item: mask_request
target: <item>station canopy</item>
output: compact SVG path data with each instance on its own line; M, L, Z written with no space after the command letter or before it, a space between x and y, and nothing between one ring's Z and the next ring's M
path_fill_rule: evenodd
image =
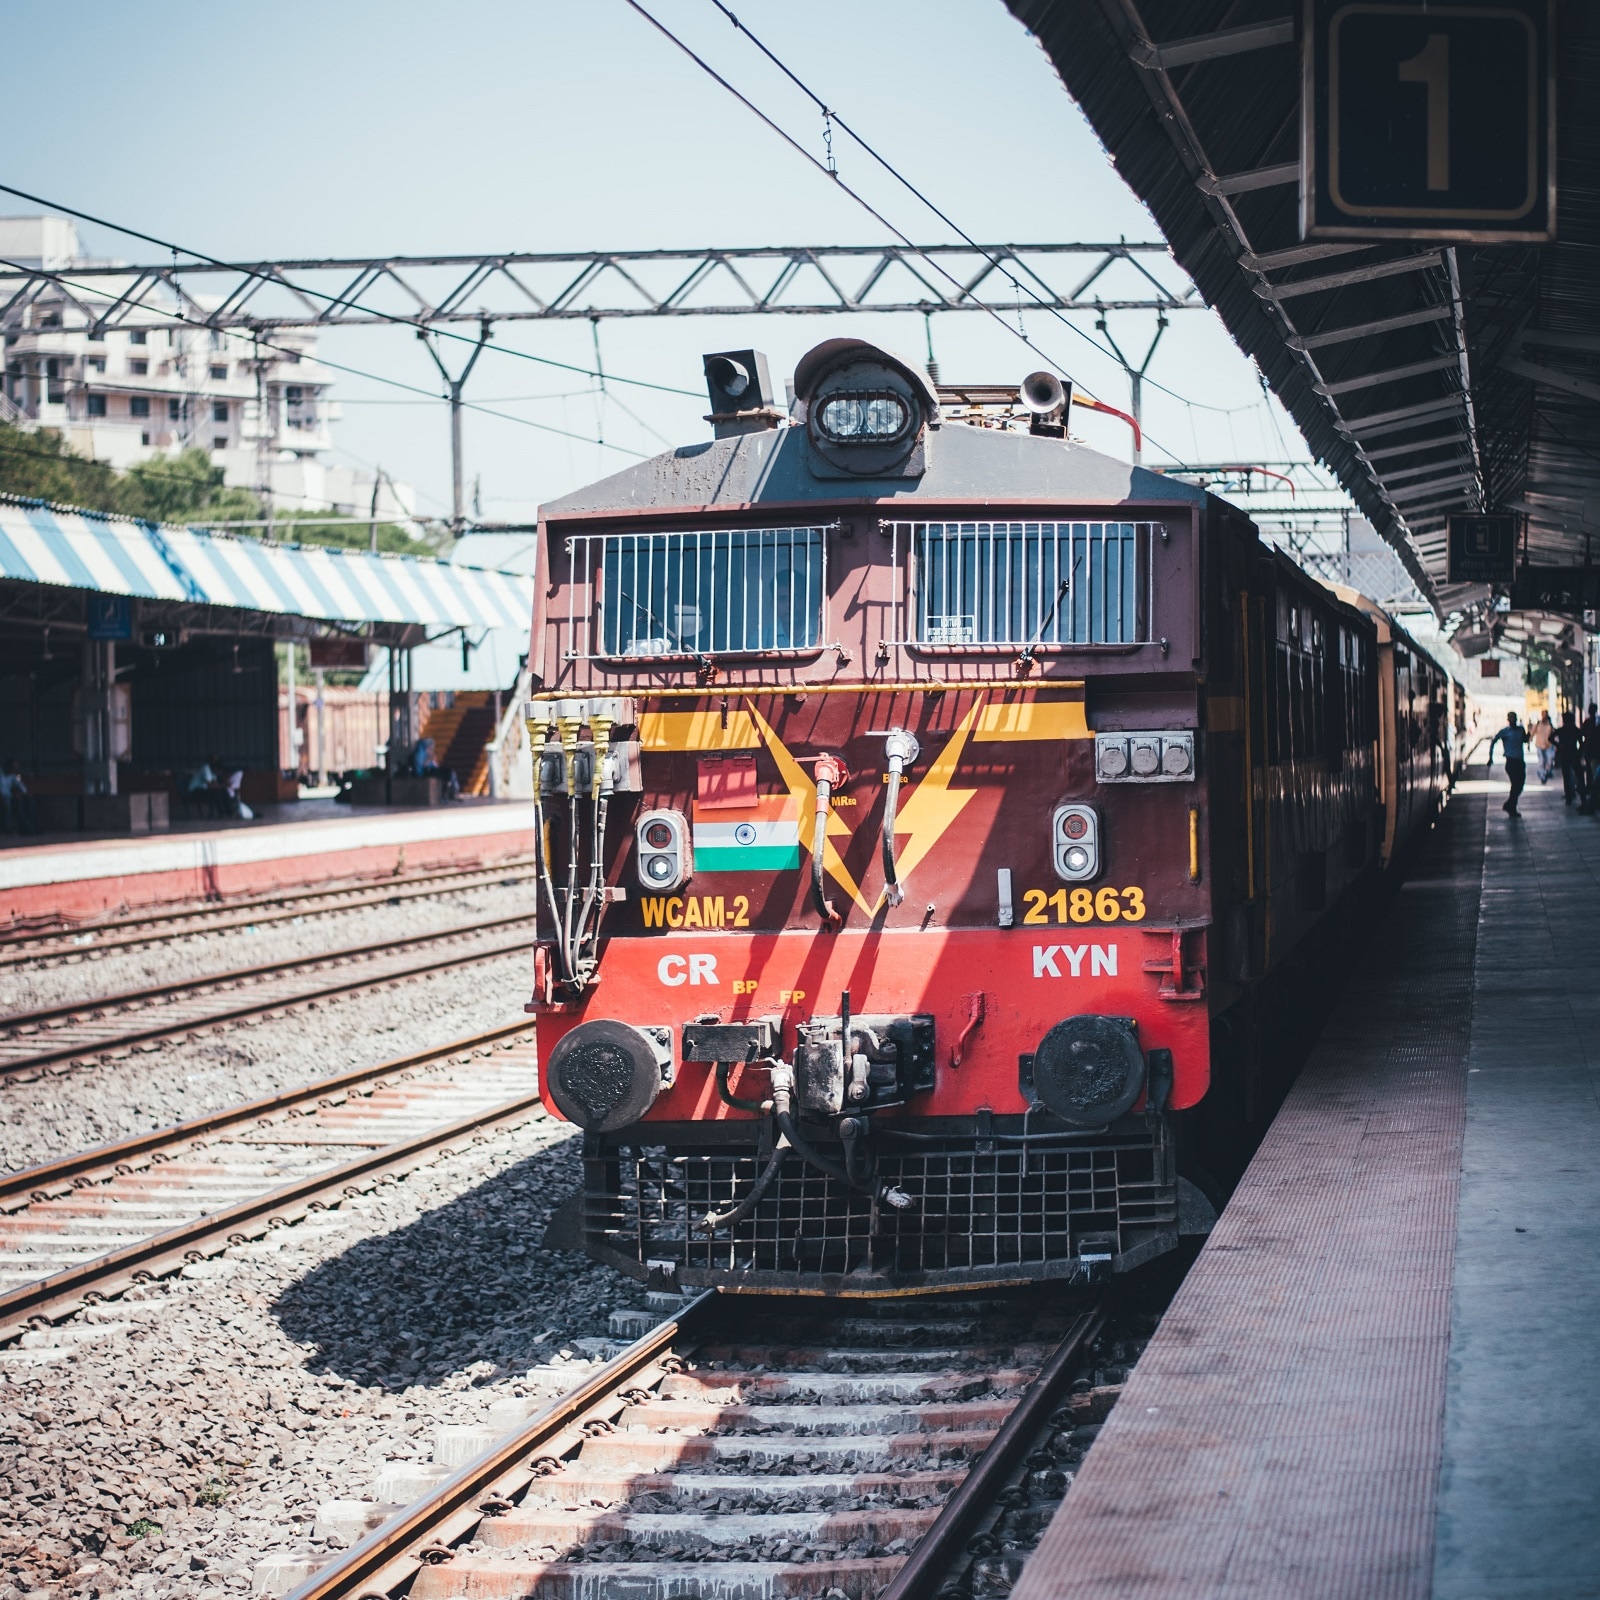
M526 633L532 609L533 581L528 575L475 568L433 559L332 547L275 543L0 496L0 577L25 584L132 597L142 601L217 608L332 624L344 628L368 623L380 631L515 628Z
M1294 417L1314 453L1329 466L1441 614L1487 611L1486 589L1448 582L1446 522L1452 512L1513 511L1525 518L1524 555L1533 566L1576 566L1600 557L1600 339L1594 321L1600 290L1600 5L1562 4L1555 57L1557 233L1556 243L1305 240L1299 223L1303 5L1280 0L1006 0L1011 11L1038 40L1132 189L1148 207L1181 264ZM1355 6L1352 11L1428 17L1427 6ZM1438 15L1468 15L1463 7L1441 6Z

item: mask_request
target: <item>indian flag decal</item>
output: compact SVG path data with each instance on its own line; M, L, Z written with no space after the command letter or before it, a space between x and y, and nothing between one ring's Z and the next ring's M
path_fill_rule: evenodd
M798 815L794 798L788 795L759 796L753 805L732 809L703 810L697 806L693 828L694 872L763 872L796 870L801 864Z

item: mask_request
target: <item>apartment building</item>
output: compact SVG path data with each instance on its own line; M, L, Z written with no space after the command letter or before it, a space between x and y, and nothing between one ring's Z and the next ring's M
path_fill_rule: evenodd
M231 485L268 493L280 507L366 514L371 504L372 474L328 461L338 406L329 396L332 374L316 360L316 335L294 330L273 333L270 346L258 345L246 334L189 327L140 326L137 319L113 329L97 328L83 308L88 299L62 288L41 293L26 310L24 326L5 335L0 419L57 429L75 452L122 469L159 455L198 447L211 455ZM0 218L0 259L53 271L87 263L70 219L34 216ZM379 498L380 516L410 520L415 510L409 486L383 480ZM97 281L100 294L116 293L121 279ZM0 267L0 300L4 299L4 269Z

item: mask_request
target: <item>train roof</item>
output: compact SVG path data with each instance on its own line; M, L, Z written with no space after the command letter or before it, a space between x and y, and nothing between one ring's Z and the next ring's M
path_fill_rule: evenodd
M915 517L919 505L946 507L966 502L1001 511L1007 506L1204 505L1207 491L1056 437L985 427L939 415L926 376L889 353L855 340L835 340L807 354L796 369L796 404L783 424L772 409L740 413L753 421L712 440L678 447L552 501L540 508L545 520L636 512L867 503ZM818 410L830 399L875 395L904 398L917 422L896 447L833 441L817 432ZM713 423L726 422L713 391Z

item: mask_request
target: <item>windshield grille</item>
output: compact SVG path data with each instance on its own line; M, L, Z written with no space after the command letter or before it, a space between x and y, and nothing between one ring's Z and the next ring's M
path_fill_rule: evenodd
M826 576L826 526L576 536L566 541L573 579L569 591L570 659L689 657L810 652L821 647Z
M1122 645L1148 642L1153 539L1161 532L1156 524L1130 522L976 522L888 523L895 568L906 563L901 643L948 650L966 647Z

